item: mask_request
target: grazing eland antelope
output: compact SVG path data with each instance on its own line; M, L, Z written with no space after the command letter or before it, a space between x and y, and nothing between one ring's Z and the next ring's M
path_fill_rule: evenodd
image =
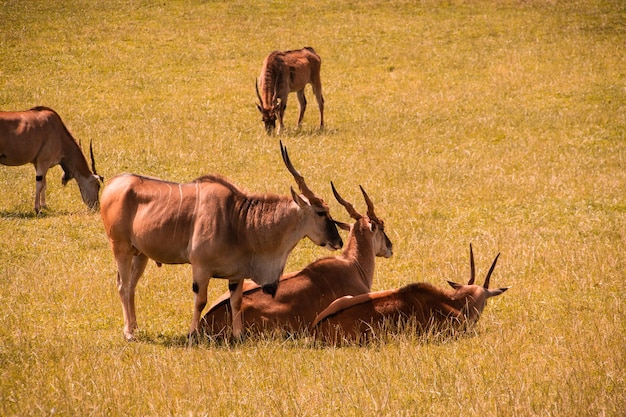
M57 113L50 108L39 106L26 111L6 112L0 112L0 164L10 166L18 166L31 163L35 166L36 174L36 188L34 209L37 214L46 206L45 195L47 170L56 165L61 165L64 172L61 183L65 185L72 179L76 179L84 203L93 210L97 210L100 186L103 179L96 172L92 146L90 143L91 171L79 146Z
M259 80L255 83L257 96L259 100L257 106L261 114L267 133L271 134L276 125L277 117L279 122L278 133L284 128L283 118L287 103L288 94L296 91L300 109L298 121L298 128L301 124L307 103L304 91L306 85L310 83L317 101L320 113L320 130L324 125L323 119L324 103L320 75L321 59L311 46L302 49L282 52L278 51L271 52L264 60Z
M230 301L233 308L233 335L239 337L242 331L240 310L244 278L248 277L261 286L266 293L274 294L289 254L300 240L306 236L316 244L332 250L341 248L343 244L326 203L309 189L300 173L293 167L286 148L280 143L282 158L303 194L298 194L291 188L291 196L248 194L220 176L208 175L189 183L181 184L130 174L115 176L104 190L101 201L101 215L118 267L117 283L123 309L125 338L132 341L137 323L135 311L135 288L150 258L158 264L191 264L195 297L195 303L189 335L194 336L197 332L199 319L207 301L207 288L211 277L229 280Z
M493 261L482 287L474 284L475 276L474 255L470 244L470 259L471 275L467 286L448 281L452 291L436 287L428 283L414 283L398 289L378 291L354 296L345 296L336 300L314 319L311 330L317 339L333 344L339 344L345 341L364 341L388 324L394 325L406 320L414 320L420 332L431 330L443 330L447 328L463 328L478 321L488 299L504 293L508 288L489 289L489 281L499 256L499 253Z
M367 205L367 215L364 216L357 212L352 205L340 196L331 182L334 195L356 222L352 225L336 222L337 226L350 231L342 255L318 259L300 271L285 274L281 278L274 298L263 293L259 285L246 280L241 308L244 328L251 332L271 331L304 332L308 329L317 315L338 297L365 293L370 291L372 286L375 266L375 256L388 258L392 256L392 243L385 233L383 221L376 216L373 203L363 188L360 188ZM211 306L201 322L200 331L210 336L224 336L227 332L231 311L228 293L225 293Z

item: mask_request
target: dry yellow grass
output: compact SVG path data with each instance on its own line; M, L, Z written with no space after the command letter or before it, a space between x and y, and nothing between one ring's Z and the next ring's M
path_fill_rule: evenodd
M498 251L502 253L492 284L513 288L490 303L473 333L453 340L419 339L409 334L389 337L365 347L321 348L303 340L251 339L239 345L202 344L188 349L184 340L193 307L189 266L149 266L137 289L141 341L127 344L123 339L121 306L115 287L115 265L98 215L87 213L74 182L62 188L60 167L49 171L48 210L38 218L33 215L34 171L31 167L0 167L0 415L236 415L363 416L462 415L621 416L626 412L624 283L626 243L626 11L620 1L526 2L302 2L100 1L66 2L7 1L0 8L0 110L16 110L44 104L57 110L77 139L93 140L99 171L108 178L125 170L184 182L207 172L220 172L248 190L287 193L293 182L280 161L278 139L266 136L255 104L254 81L267 52L311 45L321 54L327 130L319 134L317 108L310 104L301 130L295 130L297 99L290 97L283 140L311 187L329 200L335 218L349 218L331 198L330 179L360 207L359 183L369 191L394 243L394 258L378 262L375 290L421 280L443 285L447 279L462 281L469 277L468 244L473 242L480 277ZM327 253L304 241L292 252L287 269L298 268ZM209 286L211 299L225 291L225 282L214 279Z

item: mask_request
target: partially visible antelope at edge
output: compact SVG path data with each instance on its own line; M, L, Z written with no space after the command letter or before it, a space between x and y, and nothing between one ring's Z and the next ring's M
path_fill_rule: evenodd
M79 146L57 113L50 108L39 106L26 111L6 112L0 112L0 164L10 166L17 166L31 163L35 166L36 174L36 187L34 209L37 214L46 206L45 194L47 170L56 165L61 165L64 172L61 183L65 185L72 179L76 179L83 201L90 209L97 210L99 197L100 183L104 180L96 172L93 150L90 142L91 170Z
M262 119L268 134L272 133L276 126L276 118L279 122L278 133L284 128L283 119L289 92L297 92L300 110L298 120L298 128L301 124L307 103L304 91L306 85L310 83L317 101L320 113L320 130L324 125L324 101L320 76L321 58L310 46L302 49L282 52L278 51L271 52L264 60L259 80L255 83L257 96L259 101L257 106L262 115Z
M311 330L317 339L332 344L339 344L343 342L365 341L389 325L394 326L414 319L418 332L441 331L452 328L464 329L478 321L488 299L500 295L509 288L489 289L489 281L500 254L496 256L486 276L483 286L475 285L475 269L473 251L470 244L470 279L467 286L448 281L453 290L446 290L424 282L411 284L401 288L368 293L352 297L346 296L338 299L315 318Z
M317 245L333 250L341 248L343 244L326 203L309 189L300 173L293 167L286 149L281 143L282 159L298 185L302 194L298 194L291 188L291 197L268 194L263 195L246 193L222 177L211 175L183 184L130 174L116 176L109 182L102 195L101 212L103 222L118 268L117 283L124 313L124 334L127 340L133 340L137 323L135 309L135 288L150 258L160 264L191 264L193 281L192 289L195 294L194 310L189 332L190 338L196 334L201 313L207 303L207 289L210 278L227 279L233 311L233 335L239 337L242 331L240 310L244 278L250 278L270 294L274 294L289 254L300 240L307 237Z
M249 281L245 282L241 311L244 327L247 331L255 333L274 330L301 333L308 329L317 315L338 297L365 293L371 290L375 269L375 256L388 258L392 256L392 244L385 232L384 222L374 213L374 205L363 188L361 190L367 206L367 215L363 215L356 211L352 205L341 197L331 182L334 195L355 221L352 225L336 222L338 226L350 232L343 251L341 255L318 259L300 271L289 273L282 276L274 297L269 296L261 291L260 286ZM227 336L231 313L229 294L225 292L209 309L200 324L200 331L212 337Z

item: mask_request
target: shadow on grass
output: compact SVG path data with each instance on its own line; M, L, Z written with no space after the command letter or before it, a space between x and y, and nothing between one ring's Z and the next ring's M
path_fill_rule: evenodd
M37 215L33 210L28 211L20 210L0 210L0 218L7 219L32 219L37 218L41 216L46 216L45 214L41 214Z
M45 209L37 213L32 209L14 208L16 209L8 209L0 210L0 218L5 219L23 219L27 220L34 219L53 218L65 216L72 214L72 212L63 210L64 211L52 211L48 209Z
M149 334L139 330L136 334L135 342L152 344L170 348L179 348L188 346L188 340L185 335L175 334L166 334L162 333L154 334Z
M335 128L324 127L323 129L320 129L319 126L299 126L301 127L294 126L292 127L286 126L284 130L278 135L273 135L277 137L283 136L290 137L301 137L324 136L329 136L337 134L338 130Z
M233 339L221 338L212 338L208 336L198 336L190 338L186 335L178 334L167 334L163 333L153 334L149 334L141 331L136 334L136 342L142 343L146 343L173 349L186 348L207 348L230 349L234 347L242 345L249 341L245 339L240 341Z
M275 330L266 332L255 332L249 333L241 339L234 339L231 334L226 335L222 334L215 336L201 335L190 339L187 335L162 333L152 334L140 331L136 334L136 342L147 343L168 348L194 348L230 350L239 347L275 344L311 349L362 348L374 348L386 345L406 344L423 345L444 345L478 337L478 331L472 327L465 328L425 329L416 327L414 323L404 323L391 325L387 322L384 327L372 333L368 332L350 340L341 337L334 343L318 340L308 332L301 332L293 333Z
M385 345L395 345L402 344L442 346L468 339L470 340L478 336L477 330L472 326L447 326L439 327L423 326L413 320L402 320L397 323L384 321L381 325L371 327L366 330L355 335L351 333L346 336L339 329L335 334L311 339L311 347L322 349L348 348L352 347L373 348L381 347Z
M308 348L313 347L312 340L308 335L291 333L279 331L261 332L250 333L239 339L233 338L230 334L227 336L221 335L215 336L202 335L189 339L187 335L159 333L155 334L149 334L140 330L136 335L135 343L145 343L172 349L189 348L231 350L243 347L252 347L285 345Z

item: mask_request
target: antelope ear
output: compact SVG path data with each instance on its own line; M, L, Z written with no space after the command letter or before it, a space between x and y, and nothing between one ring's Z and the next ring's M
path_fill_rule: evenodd
M350 224L334 220L333 220L336 226L343 230L348 231L350 231L351 227L351 225Z
M462 285L451 281L447 281L450 286L454 289L458 289L462 287Z
M297 194L293 188L292 186L291 188L291 192L293 200L302 208L304 208L310 206L310 203L302 198L299 194Z
M511 287L505 287L503 288L493 289L489 289L487 290L488 298L493 297L500 295L510 288Z
M263 110L259 104L256 104L256 106L261 113L263 113Z

